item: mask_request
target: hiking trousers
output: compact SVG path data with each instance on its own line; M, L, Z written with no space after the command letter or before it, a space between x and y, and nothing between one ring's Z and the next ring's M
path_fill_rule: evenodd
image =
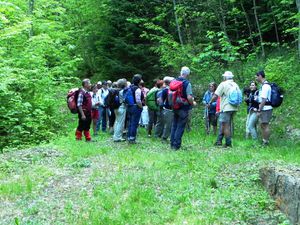
M156 111L151 110L148 108L149 121L148 124L147 128L148 134L151 134L152 129L155 125L157 121L157 116L158 112Z
M156 138L160 138L162 136L164 127L163 112L163 111L161 108L157 113L157 120L155 126L155 136Z
M88 113L84 112L86 117L86 119L84 120L81 119L81 115L82 114L78 113L78 125L77 130L80 132L85 131L89 131L92 119L91 118L91 113Z
M181 109L177 110L174 110L173 123L172 122L171 137L171 148L175 149L179 149L181 146L182 138L184 131L186 125L188 120L189 114L189 110L186 110Z
M105 107L101 106L100 105L98 109L99 111L99 116L96 126L96 131L99 131L102 124L102 131L106 131L107 123L107 109Z
M114 132L113 139L114 141L118 141L122 139L123 132L125 123L126 115L126 107L123 103L119 108L114 110L115 115L116 117L114 125Z
M247 129L251 135L252 139L256 140L257 138L257 127L258 119L257 112L253 111L254 110L251 110L248 115L248 120Z
M164 124L163 129L162 138L164 139L168 139L171 133L172 124L173 118L174 115L173 110L169 109L163 109L163 113L162 111L163 117L163 126Z
M129 141L135 141L137 133L137 130L138 126L142 111L142 109L136 105L132 105L134 106L128 106L128 124L128 128L127 137Z

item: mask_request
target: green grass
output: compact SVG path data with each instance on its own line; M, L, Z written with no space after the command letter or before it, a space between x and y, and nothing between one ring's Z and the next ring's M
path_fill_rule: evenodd
M87 174L89 182L93 187L90 195L85 189L79 190L74 198L70 197L63 209L64 219L70 224L250 224L271 220L278 224L288 224L285 217L278 211L275 203L260 184L259 170L262 166L288 163L300 165L299 145L291 143L272 143L270 147L264 148L250 140L244 140L238 135L233 139L234 147L230 149L217 148L213 146L216 137L202 135L201 126L184 135L183 144L184 150L174 152L170 150L169 146L153 138L147 138L144 130L140 129L137 145L129 145L125 143L113 143L109 134L101 134L95 143L78 142L74 140L74 135L71 131L68 136L56 140L47 146L62 152L63 156L56 159L54 166L58 169L71 168L74 174L79 174L88 169L92 169L91 173ZM27 195L55 175L51 168L42 170L38 158L34 167L38 169L30 171L24 166L27 175L23 176L22 180L0 185L0 196L11 195L21 196L28 201ZM35 207L22 209L25 216L38 213L39 208ZM41 222L37 216L34 221ZM2 175L1 180L6 179Z

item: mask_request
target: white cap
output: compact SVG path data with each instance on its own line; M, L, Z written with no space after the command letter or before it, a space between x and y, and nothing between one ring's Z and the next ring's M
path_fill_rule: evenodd
M231 71L227 71L221 76L228 78L233 78L234 76L232 72Z
M100 81L98 81L97 84L102 85L102 82Z

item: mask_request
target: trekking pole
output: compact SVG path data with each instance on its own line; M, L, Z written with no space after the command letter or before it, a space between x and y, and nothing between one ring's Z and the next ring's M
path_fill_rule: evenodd
M206 128L206 133L209 134L210 124L209 117L208 108L206 105L205 110L205 114Z

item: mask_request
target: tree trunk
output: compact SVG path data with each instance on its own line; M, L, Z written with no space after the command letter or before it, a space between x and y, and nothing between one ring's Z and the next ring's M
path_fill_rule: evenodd
M296 3L298 11L298 50L299 60L300 58L300 16L299 18L300 12L300 0L296 0Z
M174 9L175 19L177 29L179 40L182 47L183 45L183 41L181 31L178 20L176 9L176 0L173 0L173 5Z
M219 7L220 11L219 11L221 16L220 23L221 28L227 38L230 43L231 43L227 32L227 27L224 13L223 9L223 5L222 0L219 0Z
M257 14L256 0L253 0L254 12L256 22L258 31L259 33L260 40L262 52L262 57L265 58L265 53L263 41L262 35L259 22Z
M242 1L241 0L241 4L242 10L243 10L247 25L249 33L249 35L254 51L256 48L256 46L253 39L252 34L251 24L250 23L249 18L245 9Z
M29 16L32 16L33 15L34 7L35 0L29 0L28 11ZM33 32L33 25L31 22L31 27L29 33L29 38L33 36L34 35Z
M278 29L276 18L273 10L272 6L270 7L273 19L274 26L275 30L276 38L278 44L278 48L280 51L280 39Z

